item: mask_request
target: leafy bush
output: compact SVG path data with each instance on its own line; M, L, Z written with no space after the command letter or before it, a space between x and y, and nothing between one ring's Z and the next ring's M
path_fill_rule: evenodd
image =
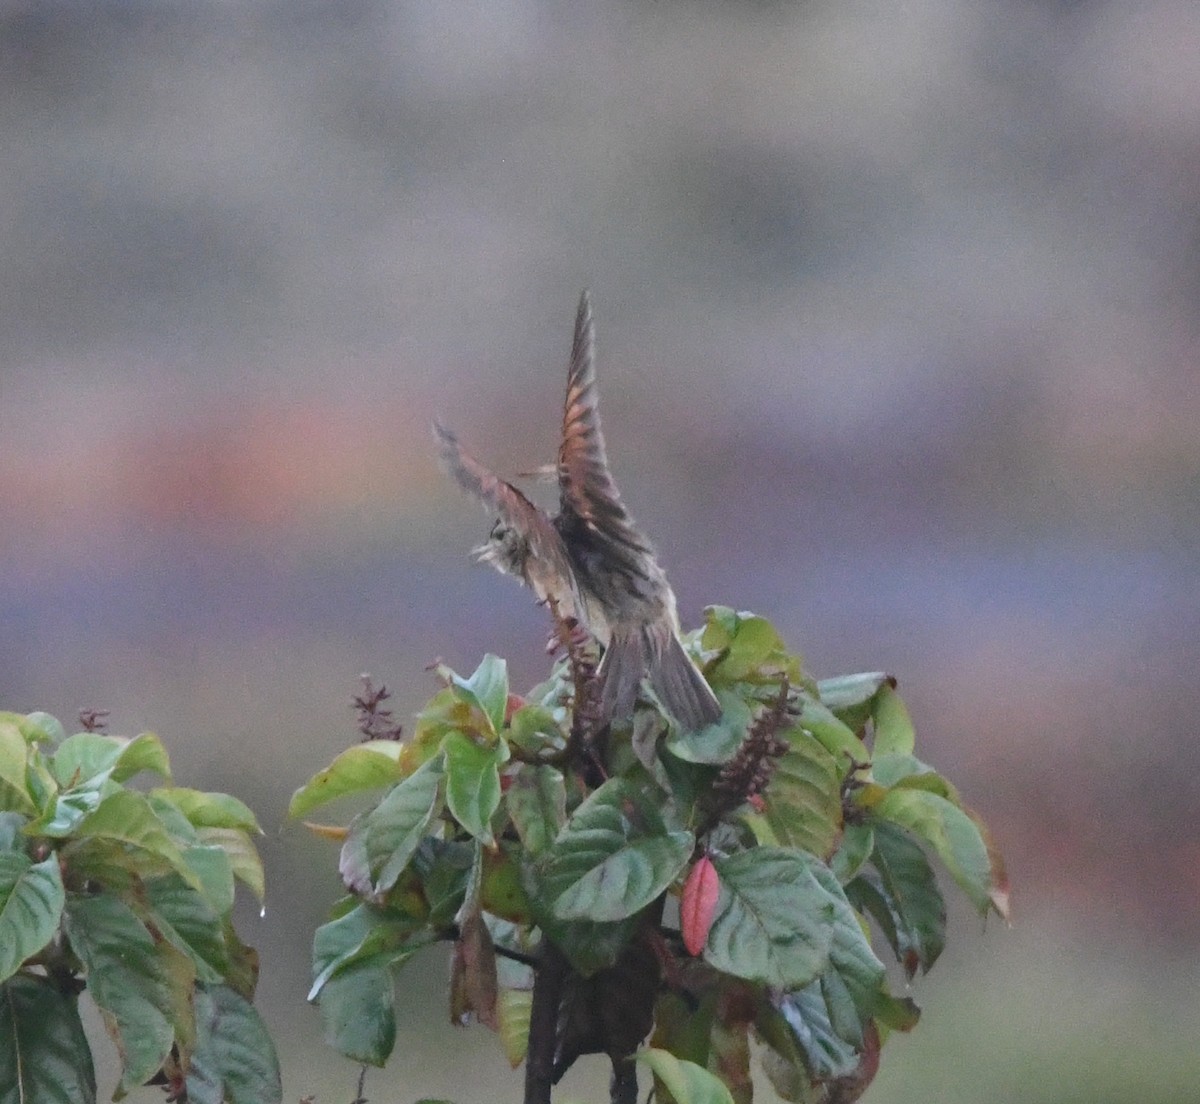
M333 799L383 789L379 800L344 826L311 825L341 842L340 873L348 892L314 938L314 986L330 1044L360 1062L383 1065L395 1044L395 972L424 947L445 939L455 944L449 1010L455 1023L475 1019L496 1030L510 1063L526 1062L526 1104L549 1102L552 1085L582 1053L607 1053L613 1062L612 1100L636 1100L635 1055L655 1076L656 1100L692 1104L751 1099L751 1040L761 1043L762 1068L779 1095L791 1101L853 1101L870 1084L889 1031L912 1029L920 1013L910 998L894 996L876 947L886 948L907 978L931 968L944 946L946 908L930 858L936 858L980 913L1008 914L1006 876L981 824L948 781L914 756L914 727L890 677L876 672L814 682L764 618L716 606L686 643L722 702L722 719L698 732L681 733L652 698L642 699L628 724L597 726L597 650L578 626L558 623L562 656L547 681L520 697L511 694L504 661L489 654L469 678L439 666L443 686L418 716L411 739L375 738L379 694L363 701L365 742L349 748L293 795L291 815L302 818Z
M275 1049L252 1002L257 976L257 955L239 940L230 921L237 878L262 898L264 874L251 836L260 830L252 812L234 797L172 786L168 755L157 736L147 733L128 739L97 732L97 714L84 717L87 730L66 737L61 723L45 713L0 713L0 1101L33 1104L88 1104L97 1098L92 1055L79 1015L78 994L89 992L120 1055L121 1077L114 1099L149 1081L165 1085L171 1098L202 1104L271 1104L282 1099ZM130 779L147 772L169 783L143 792L128 787Z

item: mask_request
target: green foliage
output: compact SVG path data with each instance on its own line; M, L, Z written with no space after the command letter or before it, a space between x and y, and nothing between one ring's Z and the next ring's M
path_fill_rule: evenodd
M236 798L167 785L143 791L125 785L146 772L170 783L168 754L158 737L148 733L130 739L88 730L67 737L58 721L43 713L0 713L0 1101L88 1104L97 1098L91 1050L79 1020L78 995L86 987L121 1055L121 1075L114 1099L154 1078L202 1104L279 1101L281 1088L274 1048L250 1001L258 972L253 952L238 942L230 921L236 878L262 897L263 873L251 835L261 831L251 811Z
M291 813L299 817L337 797L383 791L344 831L340 869L350 894L315 935L313 988L332 1044L357 1061L383 1065L395 1044L395 975L418 950L439 939L456 943L451 1017L476 1018L499 1032L505 1054L515 1066L538 1048L535 981L558 960L566 971L553 1048L560 1068L590 1049L630 1055L653 1020L652 1045L637 1057L654 1074L657 1099L693 1104L749 1100L755 1049L772 1086L788 1101L856 1100L872 1078L888 1031L912 1029L920 1015L914 1002L891 994L881 953L895 958L909 978L932 967L944 947L946 909L933 864L940 864L980 913L1008 911L1004 869L981 824L950 783L915 757L916 731L890 675L868 673L815 682L764 618L716 606L686 642L723 705L723 717L700 731L684 732L647 695L631 719L593 733L573 708L595 670L566 658L523 699L511 693L504 662L490 655L468 677L439 666L442 684L404 744L378 741L351 748L295 793Z

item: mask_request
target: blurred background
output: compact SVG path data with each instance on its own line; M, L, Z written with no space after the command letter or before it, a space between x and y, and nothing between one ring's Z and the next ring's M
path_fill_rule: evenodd
M245 907L242 935L263 949L262 1006L280 1046L288 1100L349 1101L357 1071L321 1045L318 1013L305 1005L311 932L338 891L333 848L283 821L290 792L356 736L349 701L364 670L393 689L403 717L432 693L431 659L469 671L486 650L506 655L518 686L541 678L546 621L527 593L468 560L491 523L438 472L427 426L438 415L501 472L553 459L574 306L583 285L593 289L609 453L628 504L660 549L689 625L714 601L772 617L818 676L882 668L895 673L920 729L918 751L949 774L993 827L1014 881L1015 928L954 913L947 956L912 992L927 1011L917 1031L888 1045L869 1102L1170 1102L1194 1100L1200 1073L1200 741L1200 55L1200 7L1191 0L816 0L801 2L279 0L264 3L0 0L0 702L10 710L108 708L111 732L159 731L183 784L239 793L267 826L268 912ZM444 959L432 953L400 975L401 1038L387 1071L367 1077L372 1102L519 1100L519 1082L486 1032L446 1024ZM601 1061L573 1073L566 1095L602 1101L607 1077Z

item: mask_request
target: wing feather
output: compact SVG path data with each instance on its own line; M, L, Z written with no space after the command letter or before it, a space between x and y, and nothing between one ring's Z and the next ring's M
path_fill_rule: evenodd
M443 466L461 488L503 519L506 524L524 535L533 554L563 578L573 580L574 576L562 538L549 517L517 488L493 473L462 448L454 434L436 421L433 428Z
M594 326L589 296L585 290L581 297L577 314L568 377L558 464L558 474L562 514L578 518L598 537L625 548L626 552L652 554L649 544L638 530L623 503L609 467L598 408L596 383Z

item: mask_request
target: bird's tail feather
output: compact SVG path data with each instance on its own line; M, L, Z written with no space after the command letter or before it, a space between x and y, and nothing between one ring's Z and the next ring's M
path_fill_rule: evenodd
M651 664L649 674L651 684L659 698L685 731L695 731L718 720L722 712L719 701L676 635L671 632L662 650Z
M641 680L647 669L649 656L641 625L627 628L614 626L597 672L602 681L601 706L604 722L627 717L633 712Z
M605 722L626 717L632 714L642 678L646 676L664 706L686 731L695 731L716 721L722 713L720 703L668 623L658 625L637 625L626 628L614 626L598 672L603 682L601 704Z

